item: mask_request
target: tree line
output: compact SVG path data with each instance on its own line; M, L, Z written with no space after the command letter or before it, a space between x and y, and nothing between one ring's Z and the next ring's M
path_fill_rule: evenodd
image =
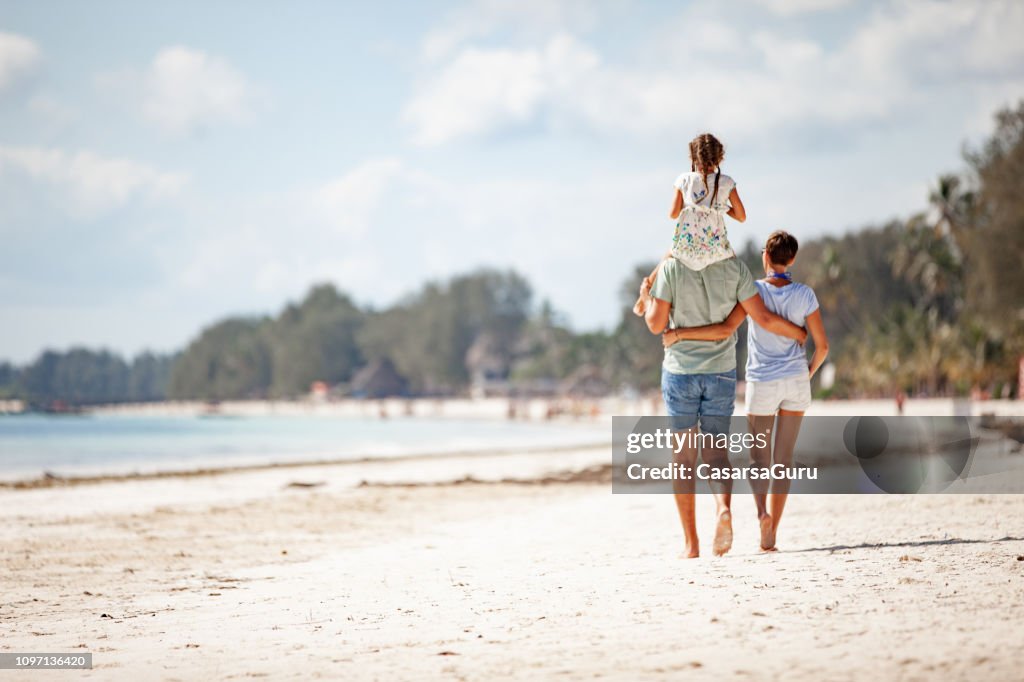
M119 402L142 402L166 399L168 382L176 357L143 352L129 361L110 351L75 348L66 352L44 351L34 362L20 368L8 363L0 363L0 399L18 398L40 407L50 407L59 404L75 406Z
M361 369L386 366L412 396L461 394L480 378L496 380L512 390L531 391L578 385L584 379L600 390L654 390L659 384L660 343L630 311L641 278L654 264L642 263L629 272L621 287L619 322L610 330L578 333L546 302L535 303L530 283L513 271L482 270L425 285L418 293L387 309L362 308L330 284L315 285L301 301L288 305L275 316L229 317L206 328L183 350L172 355L142 354L128 361L110 352L77 348L63 353L47 351L23 368L0 362L0 397L18 397L43 406L59 400L73 405L170 399L286 398L305 394L317 380L345 391L359 382ZM845 397L891 394L899 389L913 395L950 395L983 389L997 397L1015 394L1018 359L1024 354L1024 235L1024 103L996 114L996 132L978 147L965 150L965 170L939 177L930 192L928 209L902 220L858 230L841 236L802 240L794 275L816 289L831 342L836 383L818 394ZM760 272L760 244L748 243L739 254L755 273ZM745 356L745 326L740 331L740 372Z

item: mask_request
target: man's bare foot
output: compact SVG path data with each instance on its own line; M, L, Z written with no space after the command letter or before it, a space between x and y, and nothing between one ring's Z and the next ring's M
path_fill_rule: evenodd
M719 514L713 544L713 552L715 556L722 556L730 550L732 545L733 535L731 523L731 513L727 508Z
M759 519L760 531L760 547L762 551L770 551L775 549L775 529L772 517L767 513Z

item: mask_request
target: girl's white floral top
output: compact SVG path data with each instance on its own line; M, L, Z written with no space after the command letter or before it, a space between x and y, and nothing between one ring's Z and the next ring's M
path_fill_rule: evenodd
M706 186L701 173L687 172L678 177L674 184L683 196L683 207L675 227L671 254L684 265L694 270L701 270L713 263L730 258L735 255L728 239L724 217L729 207L728 198L737 183L730 177L720 173L718 180L718 190L715 194L715 174L709 174Z

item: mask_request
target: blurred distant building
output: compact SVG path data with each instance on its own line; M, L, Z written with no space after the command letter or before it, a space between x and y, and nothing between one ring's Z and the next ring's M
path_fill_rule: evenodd
M25 411L25 405L23 401L19 400L0 400L0 414L17 414Z
M470 375L470 389L472 397L477 398L507 394L509 389L508 381L509 363L505 345L496 334L485 332L479 335L467 351L465 358L465 365Z
M356 373L350 384L350 392L353 397L360 398L373 399L408 395L408 381L398 371L389 358L379 358L372 361Z

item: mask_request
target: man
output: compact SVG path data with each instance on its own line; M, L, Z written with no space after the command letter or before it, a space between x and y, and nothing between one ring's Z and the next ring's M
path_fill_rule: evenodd
M646 308L644 318L652 334L662 334L667 328L702 327L723 322L738 304L754 322L769 331L805 342L807 332L768 310L759 295L749 269L736 258L716 262L699 271L687 268L673 258L664 260L652 289L650 279L645 277L640 292ZM692 436L698 433L711 434L715 439L722 434L728 435L735 402L736 384L736 334L717 341L699 340L703 336L683 334L680 340L665 348L662 378L663 398L674 428L684 432L683 445L675 454L675 461L694 472L698 455ZM700 556L695 519L694 480L675 481L675 500L685 536L684 559ZM712 552L717 556L726 553L732 546L731 503L731 482L726 480L713 487L718 515ZM705 446L700 454L704 462L713 468L729 467L727 449Z

